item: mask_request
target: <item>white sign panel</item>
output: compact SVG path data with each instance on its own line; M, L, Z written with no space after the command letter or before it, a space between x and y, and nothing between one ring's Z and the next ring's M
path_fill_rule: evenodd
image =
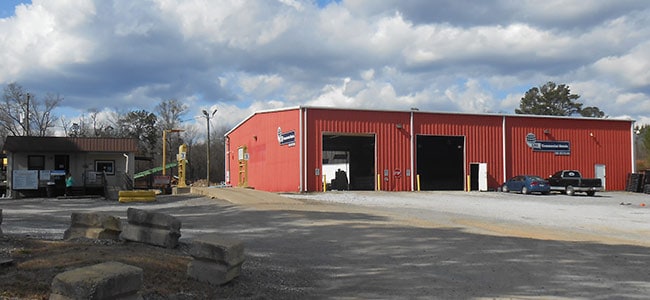
M17 190L38 190L38 178L39 170L14 170L12 174L12 189Z

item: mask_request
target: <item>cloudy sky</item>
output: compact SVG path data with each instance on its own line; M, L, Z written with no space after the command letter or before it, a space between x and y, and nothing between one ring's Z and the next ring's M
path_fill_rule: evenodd
M643 123L650 123L650 3L646 0L561 0L493 0L343 0L339 1L291 0L34 0L30 1L0 0L0 86L15 82L38 96L52 91L66 98L57 113L71 119L93 109L106 111L140 109L152 111L161 100L176 98L190 105L189 122L204 109L218 109L216 125L233 126L254 111L301 105L400 110L416 107L421 110L481 113L513 113L524 93L530 88L550 81L567 84L586 106L597 106L612 118L628 117Z

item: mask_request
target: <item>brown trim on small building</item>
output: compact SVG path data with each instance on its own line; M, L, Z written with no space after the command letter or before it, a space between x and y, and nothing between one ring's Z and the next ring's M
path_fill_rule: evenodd
M6 138L3 150L4 153L9 152L60 152L65 153L88 152L130 152L134 153L138 151L137 139L128 138L95 138L73 137L37 137L15 136L10 136Z

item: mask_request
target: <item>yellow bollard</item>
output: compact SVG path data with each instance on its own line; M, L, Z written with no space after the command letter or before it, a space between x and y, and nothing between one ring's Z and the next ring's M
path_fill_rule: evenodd
M326 192L327 190L326 184L327 184L326 176L327 175L323 174L323 192Z
M417 187L417 191L420 191L420 175L418 174L416 175Z
M379 173L377 176L377 191L381 191L381 176Z
M470 177L470 175L467 175L467 186L466 191L469 192L470 192L471 188Z

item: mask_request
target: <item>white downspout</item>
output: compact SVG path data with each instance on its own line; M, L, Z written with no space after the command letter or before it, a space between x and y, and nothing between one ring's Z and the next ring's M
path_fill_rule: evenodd
M636 162L635 164L636 149L635 145L636 145L635 141L636 135L634 129L634 122L631 122L630 128L631 127L630 131L631 137L631 159L632 169L632 173L636 173Z
M303 163L304 165L303 158L303 153L304 135L303 112L303 108L299 106L299 137L300 135L299 144L299 178L299 192L304 192Z
M308 127L307 129L308 119L308 109L304 108L303 131L302 133L303 137L301 142L302 144L302 148L301 152L302 158L301 162L303 163L302 170L303 174L302 174L301 178L303 186L303 192L307 192L307 176L308 178L307 161L308 157L307 152L307 143L306 139L307 133Z
M501 118L503 118L502 125L502 149L503 169L503 181L505 181L507 177L506 170L507 170L506 149L507 144L506 141L506 117L505 115Z
M129 175L129 158L128 154L124 153L123 152L123 156L125 157L125 174Z
M411 187L411 191L415 191L414 180L415 182L416 176L414 168L414 154L415 156L414 147L414 114L412 110L410 113L410 159Z

